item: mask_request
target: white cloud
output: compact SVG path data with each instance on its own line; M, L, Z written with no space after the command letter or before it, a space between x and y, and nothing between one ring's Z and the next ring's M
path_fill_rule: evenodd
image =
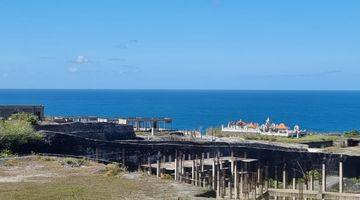
M78 71L78 68L76 67L69 67L68 70L70 73L74 73Z
M74 63L79 64L84 64L89 62L89 59L87 57L80 55L75 58Z

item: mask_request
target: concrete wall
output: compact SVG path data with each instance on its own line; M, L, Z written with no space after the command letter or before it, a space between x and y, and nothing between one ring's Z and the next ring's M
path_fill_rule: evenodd
M76 122L72 123L54 124L48 124L38 125L34 128L43 133L50 132L54 132L73 135L75 136L93 139L112 141L117 140L128 140L135 139L135 134L132 126L115 124L113 123L87 123Z
M274 176L274 167L276 166L280 171L285 163L289 174L292 172L291 168L299 168L301 165L301 170L320 169L322 161L327 164L327 170L333 171L337 171L338 163L340 155L317 153L313 153L302 151L283 148L279 148L265 145L241 144L232 144L219 142L215 143L207 142L198 143L194 142L185 142L143 141L139 140L125 141L105 141L89 139L63 133L45 132L46 144L41 147L28 147L29 151L37 148L40 152L49 153L77 155L92 156L94 157L97 151L100 158L111 161L121 161L121 154L124 149L126 156L126 165L131 169L137 169L138 165L147 163L148 157L155 158L158 151L167 156L171 154L173 159L176 151L180 151L186 154L199 155L209 152L213 155L219 151L224 155L229 155L233 151L235 156L242 156L246 153L248 158L258 158L260 164L270 166L269 170L270 176ZM351 177L360 176L360 170L355 166L360 166L360 157L354 156L344 156L344 177ZM21 150L26 152L26 147L22 147Z
M0 118L4 118L4 119L8 118L13 114L23 112L33 114L37 116L38 116L39 119L43 119L44 117L44 106L40 105L0 105Z

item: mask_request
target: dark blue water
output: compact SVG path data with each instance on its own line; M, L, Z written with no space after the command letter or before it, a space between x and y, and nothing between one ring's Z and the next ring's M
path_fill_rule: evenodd
M93 115L107 117L170 117L174 119L173 127L181 129L189 129L200 128L204 131L207 127L224 125L230 120L242 119L248 121L262 122L269 116L274 122L284 122L290 125L299 124L303 128L310 130L323 132L340 131L360 129L360 91L216 91L194 90L0 90L0 104L45 104L46 115L77 116Z

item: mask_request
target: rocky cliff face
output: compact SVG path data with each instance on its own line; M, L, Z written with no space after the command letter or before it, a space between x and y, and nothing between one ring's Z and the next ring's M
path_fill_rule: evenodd
M126 125L122 125L111 123L88 123L74 122L76 123L53 124L49 124L37 125L35 128L36 130L45 134L50 132L57 133L72 135L79 137L101 140L111 141L118 140L128 140L135 139L135 134L132 126Z

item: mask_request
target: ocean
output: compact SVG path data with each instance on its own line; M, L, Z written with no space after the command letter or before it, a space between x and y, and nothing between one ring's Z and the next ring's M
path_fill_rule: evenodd
M199 129L203 131L210 127L219 127L229 121L240 120L263 123L267 117L277 123L283 122L292 127L297 123L303 129L318 132L339 132L356 129L360 129L360 91L264 91L220 90L0 90L0 104L41 104L45 106L45 113L49 116L96 116L116 118L121 117L168 117L173 118L173 128L182 129Z

